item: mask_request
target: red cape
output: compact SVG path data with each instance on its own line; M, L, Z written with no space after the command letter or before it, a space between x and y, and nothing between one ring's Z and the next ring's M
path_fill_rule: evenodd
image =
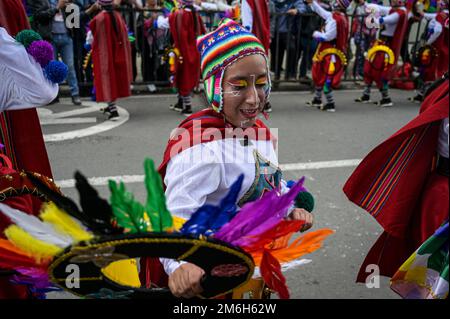
M251 8L252 12L253 20L252 31L261 42L265 49L267 54L269 54L270 44L270 17L268 1L264 0L247 0L247 2Z
M444 26L446 21L449 17L448 13L441 12L437 15L436 19L442 26L442 32L434 44L438 51L438 59L436 69L436 75L439 79L449 68L449 29Z
M166 168L172 157L189 148L196 145L213 141L210 134L202 134L211 129L218 129L221 134L219 138L227 138L229 132L233 130L225 121L223 115L211 109L206 109L193 114L179 124L177 128L179 134L175 135L168 141L164 155L163 160L158 169L163 181L166 173ZM158 258L141 258L140 264L141 266L140 279L143 286L148 287L152 284L161 287L166 287L168 278ZM268 127L262 121L257 120L255 126L244 131L244 135L251 139L262 140L271 140L276 143L274 136L272 136ZM259 134L251 134L253 129L257 129ZM234 137L243 136L240 134Z
M418 209L427 179L432 173L437 144L440 122L449 115L449 83L448 79L426 98L422 105L419 115L368 154L347 181L343 189L344 192L350 200L371 214L383 228L385 232L374 246L366 259L358 277L358 281L364 281L364 265L371 263L379 264L382 275L389 275L397 269L399 265L395 265L391 268L393 261L386 258L380 259L377 253L394 256L401 260L409 255L412 251L405 252L404 249L412 250L422 242L415 242L413 233L417 233L417 229L431 229L426 225L418 225L412 224ZM399 245L386 245L387 240L391 240ZM414 237L425 237L424 233Z
M94 74L94 82L96 93L96 102L112 102L119 98L127 97L131 95L130 85L132 81L131 48L128 38L127 27L120 13L114 11L113 13L116 21L118 32L116 33L112 23L112 18L109 13L102 11L90 22L90 26L94 39L92 47L92 54Z
M191 94L192 90L198 85L200 77L200 54L197 49L196 42L198 36L204 34L206 31L202 19L198 13L184 9L179 9L170 14L169 18L170 30L174 45L180 52L183 62L178 64L175 77L175 85L180 95L185 96Z

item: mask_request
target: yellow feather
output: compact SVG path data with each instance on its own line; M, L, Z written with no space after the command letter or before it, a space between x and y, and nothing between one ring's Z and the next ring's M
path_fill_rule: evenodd
M35 238L16 225L10 225L4 232L5 236L9 239L9 241L28 255L33 258L38 262L40 262L43 260L50 259L62 251L63 249L54 245L46 243L42 241Z
M43 221L50 223L54 226L57 231L63 234L68 234L76 241L91 240L94 236L92 234L84 230L73 218L59 208L52 202L46 204L42 207L40 216Z

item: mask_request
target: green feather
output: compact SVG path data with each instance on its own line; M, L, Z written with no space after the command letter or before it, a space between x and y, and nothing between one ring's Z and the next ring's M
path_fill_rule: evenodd
M147 158L144 162L145 180L145 184L147 191L146 211L150 219L153 231L160 232L169 230L173 224L172 217L166 206L166 202L161 177L155 168L153 160Z
M135 200L133 194L127 191L123 182L118 186L116 182L112 180L109 180L109 186L111 193L110 199L112 210L117 222L117 224L132 233L139 233L146 232L150 230L149 222L144 218L145 210L142 204Z

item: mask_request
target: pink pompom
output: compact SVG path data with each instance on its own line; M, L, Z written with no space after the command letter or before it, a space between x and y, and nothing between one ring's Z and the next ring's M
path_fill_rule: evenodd
M42 40L38 40L40 41L35 41L30 44L27 49L27 52L43 67L47 66L47 65L50 61L54 59L54 52L53 47L49 42Z

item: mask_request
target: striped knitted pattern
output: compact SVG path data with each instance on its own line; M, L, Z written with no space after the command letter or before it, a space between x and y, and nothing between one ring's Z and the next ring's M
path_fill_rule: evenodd
M372 216L377 217L379 213L390 196L395 187L416 151L418 147L421 143L429 127L428 125L426 128L404 140L400 146L389 158L376 179L360 202L360 206L368 211Z
M201 55L201 64L202 76L205 79L222 69L223 70L230 64L243 55L258 53L265 54L264 48L258 39L239 24L230 19L224 19L223 21L216 30L198 38L197 45Z

